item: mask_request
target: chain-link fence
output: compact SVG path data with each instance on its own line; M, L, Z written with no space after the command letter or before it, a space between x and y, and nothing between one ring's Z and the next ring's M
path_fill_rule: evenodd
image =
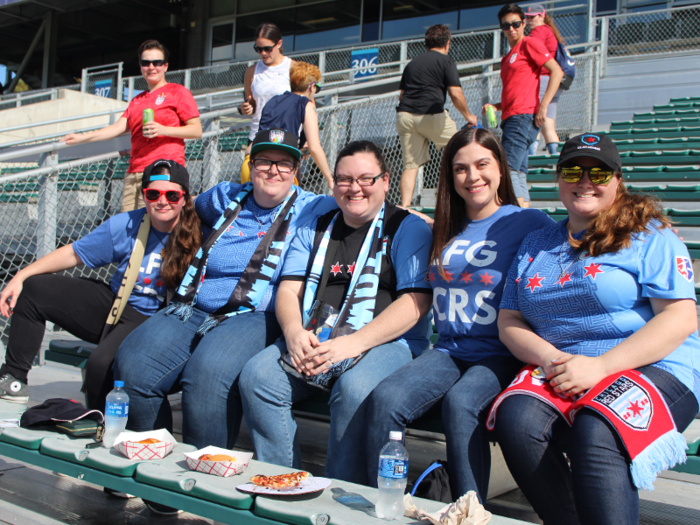
M36 173L37 163L0 163L0 229L0 251L3 255L0 270L0 290L17 271L56 248L79 239L114 214L119 212L123 181L128 165L129 156L114 157L102 161L60 169L50 174ZM389 200L399 202L398 181L403 168L401 148L395 126L397 92L319 109L320 138L330 164L334 166L337 153L350 141L362 139L372 140L382 147L392 176ZM239 181L249 128L238 126L221 132L206 133L203 139L186 141L186 164L191 177L192 192L196 195L225 180ZM564 93L560 101L557 128L561 137L589 130L593 123L599 54L576 55L577 76L570 90ZM482 103L500 101L501 89L499 71L471 76L461 82L470 111L478 114ZM301 188L317 193L328 192L325 180L311 158L302 161L299 176ZM417 194L423 189L436 188L441 156L432 147L431 161L424 166ZM68 274L107 280L114 268L95 270L77 268ZM466 122L449 101L446 107L459 128ZM8 321L0 318L0 330L5 330ZM14 174L14 179L9 181L6 176Z
M24 106L56 99L58 98L58 92L62 89L66 89L80 91L80 84L74 84L53 88L12 93L3 95L0 95L0 111Z
M617 57L696 50L700 49L700 6L678 8L606 17L601 24L601 39L607 43L607 57Z

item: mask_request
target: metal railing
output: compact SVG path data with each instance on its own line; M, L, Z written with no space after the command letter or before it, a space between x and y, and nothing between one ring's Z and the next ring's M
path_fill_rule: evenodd
M604 58L609 58L656 54L675 53L700 50L700 6L691 6L628 14L616 15L599 18L596 29L604 46ZM605 62L603 68L603 75L605 71Z
M119 211L123 177L127 169L129 157L116 152L60 163L59 152L66 144L54 143L33 147L30 153L42 155L38 162L11 163L29 154L29 150L0 155L0 253L4 254L0 271L0 289L20 269L59 246L76 240ZM398 91L339 104L338 97L347 87L330 92L331 104L318 110L321 142L332 167L338 151L351 140L370 139L383 147L391 175L389 201L399 201L398 181L403 168L401 148L395 126L395 108L398 102ZM220 119L233 110L229 109L203 115L211 123L201 139L186 141L186 164L191 177L192 193L197 194L223 181L238 181L247 143L248 123L219 131ZM600 55L598 51L575 56L577 76L569 91L565 91L559 103L557 127L561 137L589 130L595 123L598 77ZM477 113L484 102L500 100L501 88L499 71L477 74L462 80L462 88L471 111ZM301 162L299 175L301 188L318 193L327 193L326 182L311 158ZM417 190L436 188L441 155L433 149L430 162L424 166ZM81 267L67 273L108 280L112 268L91 270ZM449 101L446 107L460 128L466 122ZM0 330L5 330L8 321L0 318Z
M40 102L51 100L57 100L60 89L68 89L78 91L80 90L80 84L76 84L59 87L11 93L10 94L0 95L0 110L16 108Z
M322 72L324 83L350 84L356 81L357 67L353 67L352 58L353 51L377 48L378 54L374 78L399 74L410 60L425 51L423 38L392 42L382 42L325 50L313 50L289 54L292 59L304 61L317 65ZM195 95L224 90L242 89L245 70L256 61L242 60L183 70L166 72L167 81L184 85ZM507 50L507 43L500 29L466 33L457 33L453 35L450 53L457 63L467 63L502 57ZM592 40L589 30L589 4L581 3L572 6L556 7L548 10L568 44L576 44ZM118 83L117 63L103 67L100 71L84 70L83 81L84 91L90 92L96 81L110 79ZM126 93L126 100L130 100L139 92L147 89L146 81L140 76L123 78L120 88L116 88L110 93ZM544 4L557 4L551 1Z

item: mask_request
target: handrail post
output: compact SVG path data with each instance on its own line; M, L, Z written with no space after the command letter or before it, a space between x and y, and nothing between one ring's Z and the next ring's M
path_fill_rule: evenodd
M609 17L603 17L601 20L601 64L600 73L601 77L606 75L607 71L607 63L609 40Z
M129 77L128 80L128 102L130 102L134 97L134 77Z
M408 45L406 41L402 41L400 45L400 56L399 60L400 62L399 70L402 74L408 62L408 56L407 47Z
M191 69L187 69L185 70L184 83L184 87L189 90L191 90L190 85L191 87Z
M36 257L38 259L50 253L56 249L57 215L58 198L57 181L57 174L54 172L40 176L39 183L38 221L37 228ZM40 164L42 168L52 167L57 165L59 160L57 152L51 152L42 154Z
M500 47L501 39L499 30L493 30L493 45L492 49L493 59L500 59L501 51Z
M115 99L118 101L123 101L123 91L122 82L123 66L123 62L119 62L118 65L117 77L116 88L116 95Z
M82 70L81 81L81 87L80 91L85 94L87 87L87 68L83 68Z
M326 51L323 51L319 53L319 69L322 77L325 73L326 59Z
M207 146L202 145L205 148L203 158L203 172L201 192L207 191L216 185L219 181L221 170L221 162L218 145L219 141L219 134L209 138ZM221 121L219 116L210 120L206 127L206 132L217 131L221 130Z

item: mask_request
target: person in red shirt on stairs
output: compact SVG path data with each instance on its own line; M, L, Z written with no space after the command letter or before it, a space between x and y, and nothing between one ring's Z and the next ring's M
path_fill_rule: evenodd
M527 184L528 147L535 141L540 128L544 122L548 107L563 77L563 72L552 55L539 40L524 36L525 25L523 9L514 4L508 4L501 9L498 14L500 25L507 38L510 50L501 61L502 98L500 103L483 105L482 111L485 116L487 107L491 106L501 113L502 143L508 162L515 193L521 207L529 207L529 195ZM550 72L550 83L540 102L539 96L540 74L543 67Z
M141 93L132 100L123 114L115 123L95 131L80 134L70 133L61 140L70 145L109 140L130 131L131 135L131 153L130 164L125 177L121 208L122 212L138 209L144 206L140 185L144 168L158 159L170 159L185 166L185 139L202 138L202 128L196 103L190 91L181 85L167 82L165 75L168 69L169 51L156 40L148 40L139 46L138 55L141 72L148 85L148 90ZM154 111L154 120L143 126L143 112L146 108Z

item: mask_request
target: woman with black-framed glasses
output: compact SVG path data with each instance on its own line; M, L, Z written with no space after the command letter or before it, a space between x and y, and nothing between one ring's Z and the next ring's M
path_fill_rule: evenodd
M252 115L248 147L246 151L246 156L241 169L241 177L243 183L249 180L249 172L248 163L250 151L250 144L258 132L263 109L267 102L273 97L290 90L289 71L293 61L288 57L284 57L282 45L282 34L277 25L270 23L264 23L256 28L254 49L260 56L259 62L246 70L244 78L244 92L245 100L239 107L240 113L244 115Z
M201 243L201 227L189 189L189 174L183 166L171 160L161 159L145 168L142 180L145 208L115 215L82 238L59 248L19 271L0 293L0 315L12 318L5 361L0 369L0 398L13 402L24 403L28 401L28 374L43 339L45 322L51 322L79 338L98 345L88 358L84 386L89 409L104 410L106 396L113 386L111 367L119 345L135 329L155 313L174 292ZM148 218L150 222L136 279L130 294L124 282L128 277L128 266L140 236L141 225ZM100 280L74 277L60 273L84 265L93 270L113 263L118 266L108 285ZM109 315L116 307L115 298L122 295L127 301L117 322L106 323Z
M185 139L202 138L202 128L196 103L190 91L182 85L167 82L165 75L168 69L169 51L156 40L147 40L138 48L138 57L142 75L149 88L132 99L124 113L115 123L95 131L80 134L70 133L61 140L70 145L109 140L127 132L131 133L131 155L129 167L125 176L121 210L123 212L143 207L144 203L141 194L141 177L145 167L157 160L165 158L174 160L181 165L185 165ZM147 124L143 124L145 110L150 110L153 118Z

